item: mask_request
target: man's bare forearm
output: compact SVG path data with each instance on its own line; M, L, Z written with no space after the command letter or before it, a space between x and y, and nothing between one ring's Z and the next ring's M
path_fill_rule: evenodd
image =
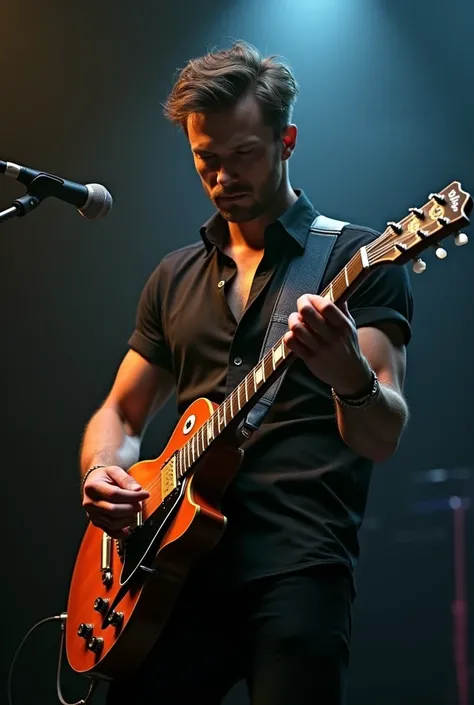
M402 433L408 419L408 407L401 394L388 385L380 384L380 392L376 401L366 408L354 409L345 407L338 403L336 404L338 425L341 436L348 446L361 455L377 462L381 462L389 458L396 450Z
M84 435L81 450L80 458L81 474L83 474L91 467L99 464L108 466L116 465L127 471L139 459L140 445L141 438L127 434L126 426L115 407L101 407L89 422Z

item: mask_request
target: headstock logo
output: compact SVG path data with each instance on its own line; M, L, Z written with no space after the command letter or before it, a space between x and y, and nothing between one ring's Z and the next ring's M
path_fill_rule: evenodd
M448 193L448 197L451 204L452 209L454 212L458 212L459 208L460 194L454 189L453 189Z

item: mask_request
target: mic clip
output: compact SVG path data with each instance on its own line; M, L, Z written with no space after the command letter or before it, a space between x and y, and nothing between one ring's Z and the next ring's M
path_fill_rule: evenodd
M35 177L28 186L28 190L26 194L12 202L12 207L0 213L0 222L15 217L22 217L26 215L37 208L46 197L55 196L59 193L63 182L58 178L51 175L42 173Z

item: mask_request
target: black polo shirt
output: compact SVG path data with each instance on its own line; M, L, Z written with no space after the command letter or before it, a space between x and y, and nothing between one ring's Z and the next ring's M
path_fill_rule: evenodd
M339 435L330 387L313 376L301 360L295 360L284 380L276 399L260 429L244 445L244 463L226 494L223 509L229 520L225 534L210 560L226 580L236 583L316 564L341 564L353 570L359 551L357 533L364 514L373 462L351 451ZM267 325L290 258L303 249L316 211L303 192L297 191L298 200L265 231L265 252L256 273L246 309L237 323L226 300L226 292L236 272L236 264L221 249L227 234L227 225L218 212L201 229L201 241L168 254L153 272L142 293L138 308L136 326L128 345L148 360L173 372L176 382L178 412L183 413L192 401L202 396L220 404L257 362ZM390 321L399 325L408 344L412 311L412 297L406 268L391 265L374 270L349 299L349 307L358 327ZM336 242L320 290L327 285L360 247L372 241L378 233L348 224Z

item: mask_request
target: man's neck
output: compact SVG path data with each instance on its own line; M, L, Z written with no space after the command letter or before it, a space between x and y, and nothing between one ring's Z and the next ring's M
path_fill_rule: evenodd
M266 212L254 220L240 223L232 222L228 222L229 234L229 245L231 248L260 250L264 249L265 241L264 236L266 227L273 222L280 216L299 198L288 183L283 192Z

